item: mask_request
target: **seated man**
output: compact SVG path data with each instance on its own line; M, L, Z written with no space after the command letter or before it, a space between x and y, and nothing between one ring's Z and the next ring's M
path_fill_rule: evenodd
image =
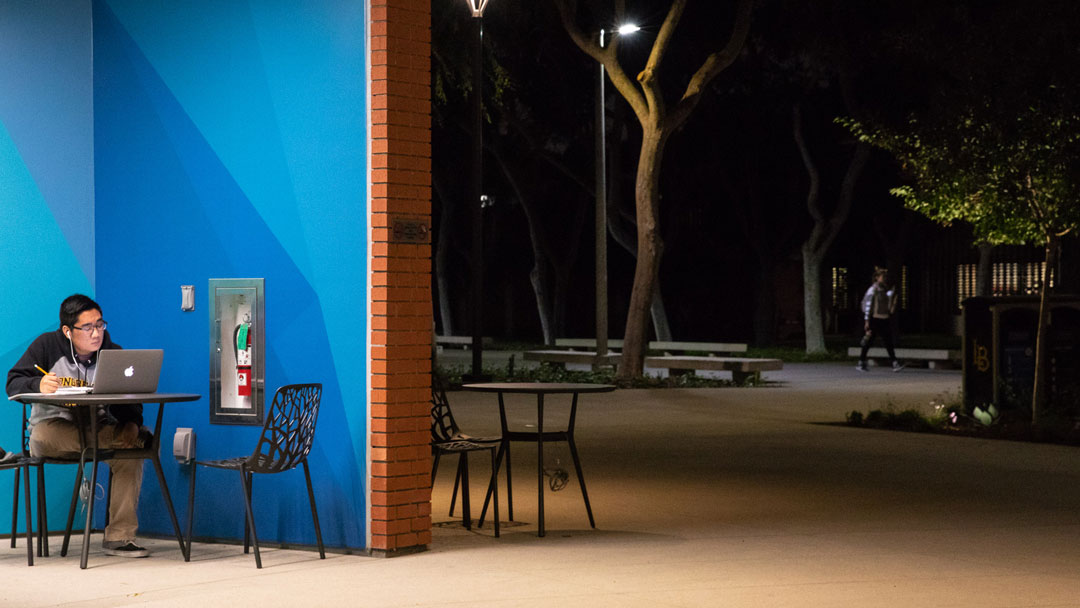
M60 329L42 334L35 339L8 374L6 388L9 396L24 393L55 393L60 386L88 386L95 378L98 350L122 348L110 340L99 305L87 296L76 294L65 299L60 308ZM137 524L137 506L141 485L143 468L141 459L109 461L112 478L112 492L109 515L110 522L105 531L104 551L109 555L128 557L147 557L148 551L135 543ZM66 407L33 403L30 420L30 451L32 456L47 457L78 453L80 446L78 430L72 411ZM142 405L119 406L115 405L99 411L99 445L103 448L121 448L142 447Z

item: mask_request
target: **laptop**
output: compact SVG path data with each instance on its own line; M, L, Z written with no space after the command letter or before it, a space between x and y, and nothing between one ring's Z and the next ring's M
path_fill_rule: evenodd
M163 349L128 350L110 349L99 351L98 356L92 394L117 394L150 393L156 392L163 359Z

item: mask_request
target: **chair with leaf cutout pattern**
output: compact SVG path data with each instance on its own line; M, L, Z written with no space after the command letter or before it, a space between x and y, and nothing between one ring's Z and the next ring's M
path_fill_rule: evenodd
M287 385L279 388L270 407L256 448L250 456L208 461L193 460L189 490L187 534L187 560L191 550L195 487L195 472L198 465L239 471L245 500L246 515L244 537L244 553L249 553L249 543L253 545L257 569L262 566L251 500L253 474L271 474L289 471L299 465L303 467L320 559L326 559L307 459L312 446L322 391L322 383Z

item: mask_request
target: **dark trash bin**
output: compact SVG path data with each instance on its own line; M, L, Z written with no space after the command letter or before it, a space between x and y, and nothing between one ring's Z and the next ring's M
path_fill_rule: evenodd
M994 403L1000 408L1029 407L1034 383L1038 313L1040 302L1038 296L1012 296L1008 297L974 297L963 301L963 397L967 408ZM1051 405L1079 408L1075 402L1080 393L1080 296L1052 296L1050 303L1050 324L1048 328L1048 382Z
M1071 306L1065 305L1053 308L1053 328L1049 343L1049 392L1051 400L1056 406L1068 408L1074 415L1080 413L1080 306Z
M995 359L992 355L993 341L993 319L990 307L997 298L987 297L972 297L962 301L962 324L963 328L962 363L963 374L962 383L962 391L965 405L969 410L973 407L994 402L994 388L995 376L993 365Z

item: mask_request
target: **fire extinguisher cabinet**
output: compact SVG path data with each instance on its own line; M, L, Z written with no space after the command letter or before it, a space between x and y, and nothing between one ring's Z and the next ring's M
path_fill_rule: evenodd
M218 424L261 425L264 419L264 354L265 350L264 319L264 279L209 279L210 353L210 423Z

